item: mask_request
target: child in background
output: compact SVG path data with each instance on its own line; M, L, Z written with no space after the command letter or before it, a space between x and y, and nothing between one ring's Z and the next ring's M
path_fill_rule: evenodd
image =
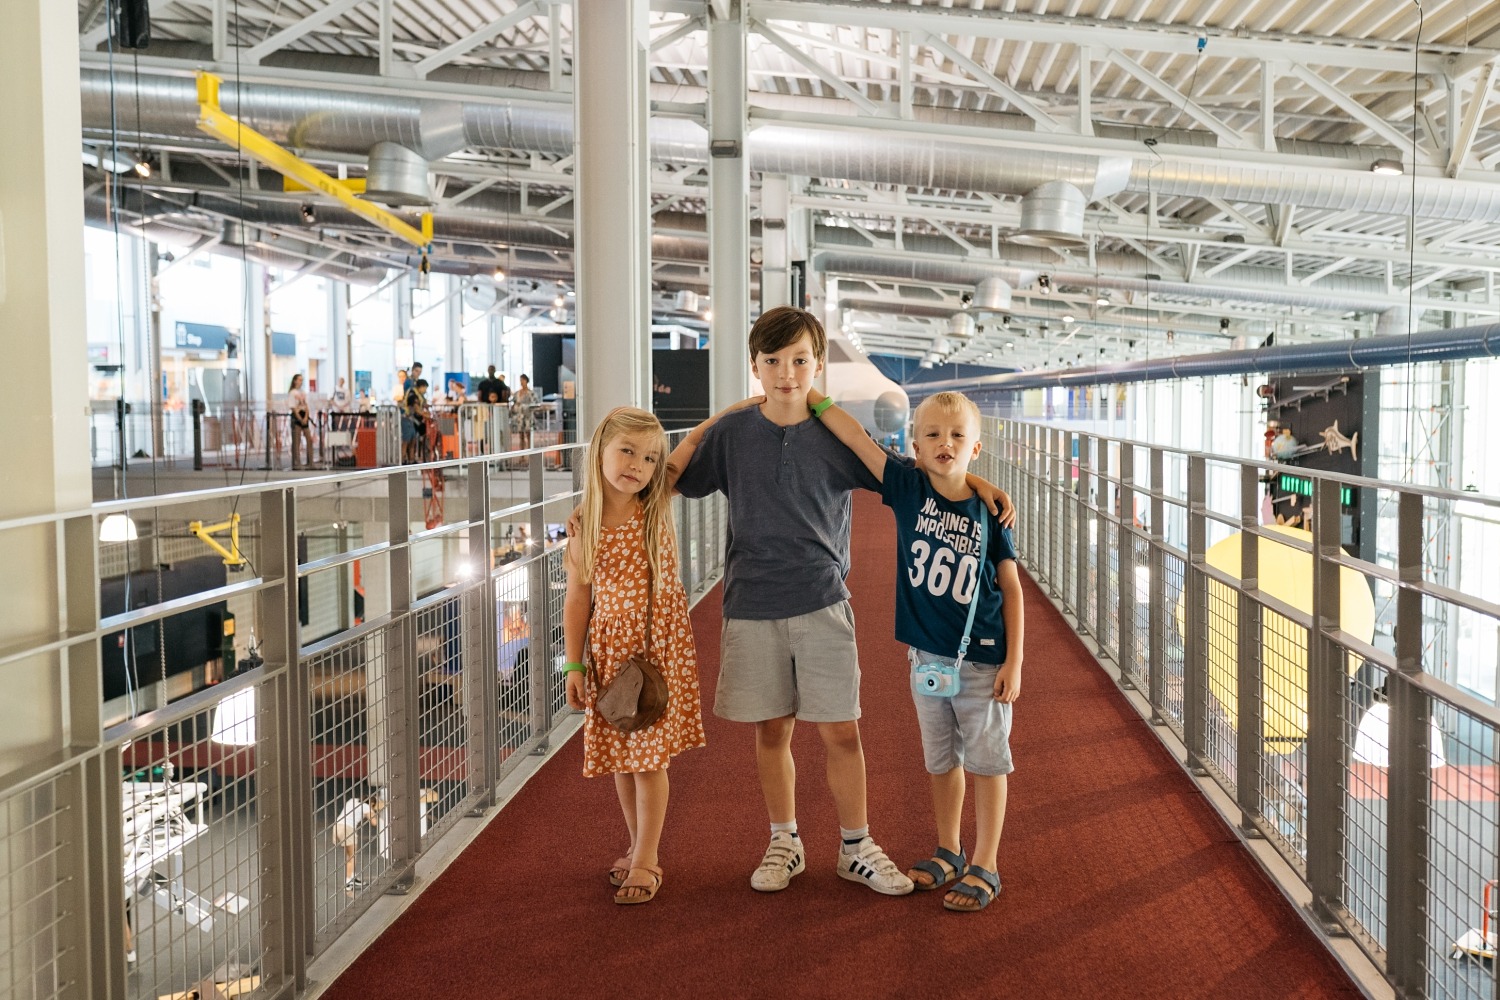
M980 412L962 393L942 392L923 400L913 416L914 468L887 454L849 414L835 406L824 406L823 422L881 481L882 499L895 512L898 540L896 638L908 644L910 667L937 662L953 665L975 600L971 643L959 671L958 692L947 698L913 693L937 819L938 845L930 859L917 862L908 874L919 890L935 890L958 880L945 895L944 908L967 913L985 908L1001 890L996 861L1007 803L1012 705L1020 694L1025 616L1011 531L991 522L981 531L987 509L964 480L970 463L980 450ZM976 815L974 854L967 863L959 840L966 785L965 771L974 776ZM816 407L826 399L814 390L808 402Z
M588 454L588 475L576 531L566 554L567 588L564 606L566 697L570 706L584 711L584 776L612 774L630 839L630 852L615 861L609 873L617 904L643 904L653 899L664 880L657 853L668 801L667 764L676 753L704 745L696 655L686 596L680 578L671 510L665 434L657 418L641 409L621 407L608 414L594 431ZM650 648L645 653L666 679L669 696L666 711L656 723L628 734L616 730L593 710L599 691L582 665L585 636L600 684L607 685L624 662L646 646L648 606L650 615Z
M747 338L752 372L767 394L712 425L690 461L674 452L672 466L684 469L676 487L687 497L703 497L719 489L727 496L730 536L726 563L720 673L714 710L721 718L754 724L757 767L770 825L770 842L749 882L760 892L783 891L805 867L805 855L797 824L793 732L797 720L816 725L826 752L826 776L838 819L841 842L835 869L838 876L890 896L910 893L914 885L869 834L865 760L858 724L860 671L853 615L846 586L853 488L879 489L879 480L809 413L808 393L828 354L826 332L811 312L787 306L767 310L755 323ZM1010 517L1008 496L976 478L973 488L988 489Z
M371 793L362 798L351 798L346 802L331 829L333 845L342 847L345 854L346 891L352 893L365 887L366 883L355 875L355 860L358 844L359 828L361 823L367 823L373 828L377 827L379 813L384 807L383 801L377 793Z

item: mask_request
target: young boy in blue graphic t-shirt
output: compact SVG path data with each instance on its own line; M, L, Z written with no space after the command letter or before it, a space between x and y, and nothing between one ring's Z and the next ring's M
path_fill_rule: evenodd
M935 662L953 665L975 600L970 646L959 670L958 691L950 698L914 694L938 827L938 845L931 858L917 862L908 873L918 890L932 890L954 883L944 897L944 908L967 913L985 908L1001 890L996 861L1007 802L1007 775L1014 769L1009 747L1012 709L1021 687L1024 621L1020 583L1011 531L997 524L965 481L969 464L979 452L980 414L976 404L958 392L941 392L922 401L913 417L914 468L891 456L867 436L857 420L837 407L826 407L822 421L881 481L882 499L895 513L898 539L896 638L908 644L911 669ZM960 844L960 826L968 772L975 777L976 843L967 861ZM818 405L824 397L813 391L808 403Z

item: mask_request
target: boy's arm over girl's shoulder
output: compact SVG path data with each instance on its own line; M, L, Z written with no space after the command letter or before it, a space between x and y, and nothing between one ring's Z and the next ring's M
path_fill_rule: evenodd
M765 401L764 395L750 397L728 406L693 428L674 449L667 460L667 480L669 488L675 488L682 475L691 463L707 431L727 413L759 405ZM699 495L696 490L693 495ZM714 491L710 489L704 492Z
M871 438L860 423L850 414L836 404L831 404L822 411L821 420L830 432L862 461L877 481L883 483L888 452ZM1015 511L1008 493L970 472L966 477L966 482L999 520L1003 527L1012 527L1015 520ZM815 406L829 397L815 388L808 392L809 407Z

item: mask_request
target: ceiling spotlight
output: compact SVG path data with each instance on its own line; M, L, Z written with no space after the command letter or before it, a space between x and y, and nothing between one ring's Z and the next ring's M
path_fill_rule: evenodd
M1371 163L1370 168L1371 172L1382 175L1391 176L1399 176L1404 174L1404 167L1401 161L1392 159L1377 159Z
M1013 350L1015 345L1013 341L1008 341L1004 343L1005 350Z
M560 295L554 298L553 303L554 307L561 309L565 304L565 299Z
M1221 317L1219 321L1219 327L1221 331L1226 331L1229 329L1230 321L1227 317Z
M1062 321L1066 324L1071 324L1075 321L1075 317L1071 314L1064 314L1062 317Z
M152 165L146 153L142 152L134 164L132 169L137 176L144 179L151 177L153 170Z
M712 322L712 310L703 310L702 317L705 322Z
M1102 292L1097 295L1095 303L1096 307L1105 308L1110 306L1111 302L1110 298Z
M505 280L506 274L502 267L497 266L494 269L492 277L495 282L501 282Z
M973 295L968 292L963 292L960 297L960 302L961 308L965 309L969 308L973 300Z
M1049 274L1040 274L1037 280L1037 286L1041 294L1046 295L1051 294L1052 290L1052 283Z
M305 203L300 206L300 213L303 223L307 225L312 225L316 224L316 215L313 206Z

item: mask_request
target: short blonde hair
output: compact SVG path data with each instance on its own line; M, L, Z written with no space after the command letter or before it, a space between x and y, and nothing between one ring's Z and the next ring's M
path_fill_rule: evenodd
M949 414L960 413L970 419L977 430L981 427L981 412L976 403L960 392L952 391L942 391L925 398L920 402L913 414L912 420L913 428L920 426L925 414L934 409Z

